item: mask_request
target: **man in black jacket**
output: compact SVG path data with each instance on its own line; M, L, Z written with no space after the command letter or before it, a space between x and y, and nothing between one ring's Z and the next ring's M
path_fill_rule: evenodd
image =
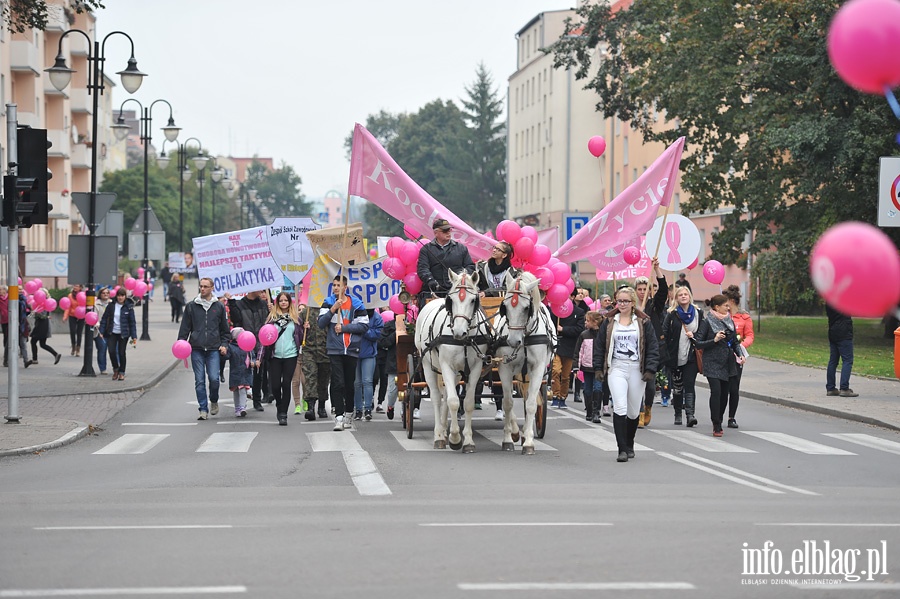
M577 292L573 290L569 297L573 303L573 312L565 318L554 316L554 320L557 327L558 337L558 348L552 364L551 375L552 400L551 407L556 407L567 410L566 399L569 391L570 381L575 355L575 347L579 338L585 327L585 312L574 304Z
M207 277L200 279L200 295L186 305L178 336L179 340L189 340L192 347L191 360L195 378L195 388L199 409L199 420L206 420L211 412L212 416L218 413L220 355L226 355L230 334L225 309L213 293L213 281ZM206 378L209 384L209 400L207 401Z
M448 271L450 268L455 272L460 273L464 270L471 274L476 268L466 246L451 239L452 227L446 219L440 218L434 220L433 225L435 239L422 247L418 258L417 273L423 284L423 293L419 296L423 298L429 291L443 298L451 287Z
M826 372L826 392L827 396L857 397L858 393L854 392L848 385L854 359L853 352L853 326L851 318L835 310L826 304L826 312L828 319L828 337L830 348L830 357ZM839 359L842 363L839 390L836 386L835 382L837 366Z
M265 375L265 362L261 361L262 346L258 339L260 329L265 323L269 313L269 305L261 295L262 291L251 291L239 300L232 300L230 304L230 314L233 326L252 332L257 339L257 343L252 353L251 364L253 372L252 399L255 411L264 411L262 404L263 394L268 403L271 403L270 398L271 394L268 390L267 379Z

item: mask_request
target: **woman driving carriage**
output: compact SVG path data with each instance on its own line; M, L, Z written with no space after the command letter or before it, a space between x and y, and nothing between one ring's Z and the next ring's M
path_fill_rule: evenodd
M511 264L513 249L511 244L505 241L497 241L491 251L491 257L487 260L477 261L476 270L479 274L479 280L478 284L481 297L497 297L501 295L501 290L505 288L507 276L512 276L515 271Z

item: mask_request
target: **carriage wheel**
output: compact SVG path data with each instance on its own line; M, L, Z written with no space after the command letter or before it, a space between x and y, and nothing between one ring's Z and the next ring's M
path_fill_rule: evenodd
M536 407L535 416L535 436L539 439L543 439L546 433L547 419L547 410L549 402L549 397L547 384L545 382L541 384L539 395L539 402Z
M415 359L413 354L409 354L407 358L407 379L408 379L404 413L404 425L406 429L408 439L412 438L414 427L414 421L413 414L417 396L418 390L414 387L413 383L415 379L416 371Z

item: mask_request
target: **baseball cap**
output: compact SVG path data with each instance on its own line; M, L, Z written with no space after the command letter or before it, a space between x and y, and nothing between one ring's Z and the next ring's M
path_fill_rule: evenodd
M447 220L442 218L434 219L433 225L433 229L443 229L447 228L448 229L453 227Z

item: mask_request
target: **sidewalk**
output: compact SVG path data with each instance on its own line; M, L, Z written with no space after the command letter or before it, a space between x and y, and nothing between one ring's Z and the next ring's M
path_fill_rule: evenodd
M177 325L170 322L169 305L158 299L150 304L150 342L139 342L136 349L128 349L127 381L113 383L111 376L94 378L78 377L83 361L70 356L68 350L58 365L54 366L49 354L39 354L40 364L19 372L20 391L19 424L0 423L0 456L37 452L67 444L90 433L90 427L98 427L134 401L168 374L179 363L172 357L171 347L177 335ZM862 422L900 431L900 381L875 379L853 376L850 385L860 396L856 398L827 397L825 391L825 370L751 358L744 370L741 386L741 397L758 400ZM4 415L8 414L6 374L0 371L0 404ZM49 344L60 351L69 349L69 337L60 335L50 338ZM697 386L707 388L706 378L700 375ZM139 331L141 311L139 307L137 316Z
M59 363L54 365L52 356L38 347L39 364L24 369L22 359L18 360L19 403L18 408L19 423L15 424L0 419L0 456L35 452L61 446L89 434L91 427L98 427L143 395L144 391L157 384L179 363L172 355L171 347L177 336L178 325L171 322L170 305L162 300L162 294L158 293L156 299L149 304L149 327L150 341L138 341L136 347L128 346L126 381L113 381L111 365L106 376L100 377L96 359L96 345L93 354L95 377L79 377L84 360L70 355L71 344L68 334L54 334L47 343L63 355ZM7 369L3 367L0 371L0 414L9 415ZM143 308L139 306L136 310L139 338L142 327Z

